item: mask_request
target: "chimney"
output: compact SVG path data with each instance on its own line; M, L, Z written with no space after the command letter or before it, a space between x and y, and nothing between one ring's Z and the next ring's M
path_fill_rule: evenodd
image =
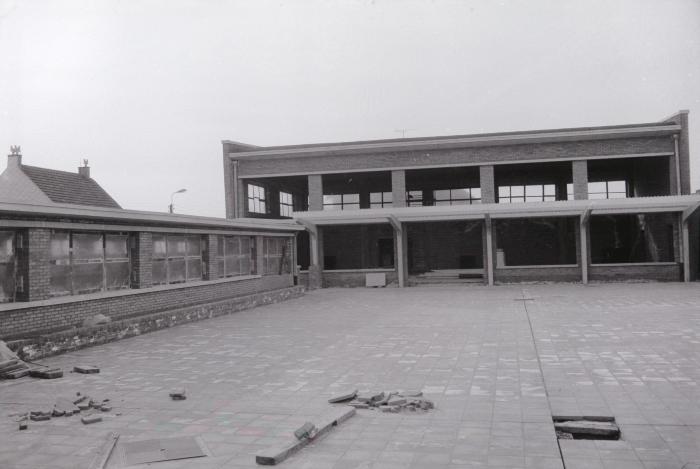
M14 145L10 147L10 153L8 156L8 167L12 166L17 167L21 166L22 162L22 158L20 146L14 146Z
M90 168L88 165L88 161L87 159L83 159L83 166L79 167L78 170L79 175L85 178L89 179L90 177Z

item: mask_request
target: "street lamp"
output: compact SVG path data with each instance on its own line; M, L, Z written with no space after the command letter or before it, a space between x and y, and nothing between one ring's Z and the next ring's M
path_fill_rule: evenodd
M173 200L175 194L183 193L186 192L186 189L184 188L181 189L176 191L171 194L171 202L169 206L169 213L174 213L174 209Z

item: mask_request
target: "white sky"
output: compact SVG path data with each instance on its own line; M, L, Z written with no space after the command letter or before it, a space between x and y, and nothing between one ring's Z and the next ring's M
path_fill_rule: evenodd
M700 25L700 0L409 1L299 1L91 0L84 1L0 0L0 151L21 144L25 164L75 171L82 158L89 158L93 177L125 208L166 211L171 192L185 186L189 191L175 197L177 212L224 217L221 139L264 145L401 137L397 129L409 129L407 137L658 121L680 109L690 109L693 189L700 187Z

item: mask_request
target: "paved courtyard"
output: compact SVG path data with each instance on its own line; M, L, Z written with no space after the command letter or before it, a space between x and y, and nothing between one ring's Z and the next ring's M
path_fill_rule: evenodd
M430 412L387 414L366 409L284 463L279 467L351 469L456 468L679 468L700 460L700 290L697 284L622 284L614 285L540 285L488 287L441 286L403 289L332 289L310 292L303 298L157 332L44 360L46 364L69 370L76 364L95 364L102 369L96 376L68 373L61 379L44 381L26 378L16 382L0 382L0 468L86 468L108 431L120 432L121 442L178 436L199 436L208 457L152 464L152 468L252 468L257 450L285 440L294 429L328 409L327 398L347 390L422 390L437 406ZM29 431L18 431L13 413L51 406L57 396L73 396L76 391L112 400L114 408L102 422L84 426L77 416L30 423ZM622 431L623 441L556 440L551 415L615 415ZM189 399L171 402L167 392L184 385ZM110 460L108 468L124 467L119 446Z

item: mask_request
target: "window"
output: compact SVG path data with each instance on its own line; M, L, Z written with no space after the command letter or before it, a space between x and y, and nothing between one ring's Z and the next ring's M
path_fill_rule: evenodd
M241 275L250 275L254 273L255 269L255 261L252 247L254 244L254 239L249 236L218 236L218 254L217 259L219 267L219 277L229 277Z
M256 213L263 214L267 213L265 189L260 186L252 184L248 184L248 211L251 213Z
M411 207L412 206L423 206L423 192L419 190L407 191L407 206Z
M568 183L567 186L567 200L574 200L575 198L574 190L573 187L573 183Z
M130 263L128 249L128 234L110 233L106 234L89 232L53 232L50 241L50 292L52 296L72 295L130 288Z
M341 210L360 209L359 194L355 193L356 194L331 194L323 196L323 210Z
M16 289L16 260L15 231L0 231L0 302L14 301Z
M370 195L370 208L381 208L392 207L393 203L393 192L371 192Z
M279 238L265 237L263 247L264 275L280 275L284 273L291 273L291 238Z
M623 180L619 180L615 181L588 182L588 199L602 199L625 198L627 197L627 182Z
M280 211L280 216L285 217L291 217L293 210L293 197L291 193L280 191L279 195Z
M152 281L154 285L180 283L191 281L202 280L203 276L202 251L202 238L198 235L162 234L153 234L153 254Z
M461 188L455 189L437 190L433 191L434 205L463 205L477 203L481 203L481 193L480 188Z
M498 203L514 203L535 202L552 201L556 200L556 190L554 184L539 184L535 185L525 185L503 186L498 186Z

